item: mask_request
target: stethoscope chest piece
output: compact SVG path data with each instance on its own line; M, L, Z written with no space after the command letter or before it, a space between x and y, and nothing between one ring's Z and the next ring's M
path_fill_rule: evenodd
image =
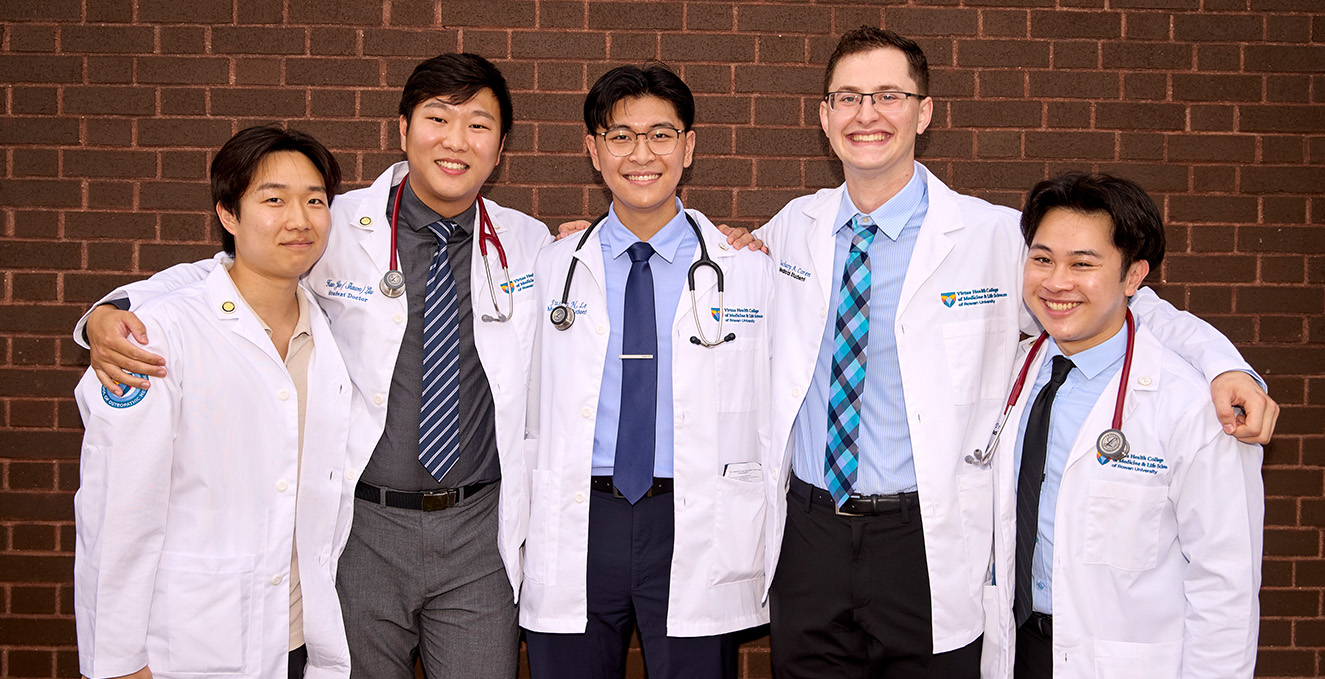
M550 321L554 328L560 331L564 331L570 328L573 323L576 315L569 305L563 303L554 306L550 313Z
M1119 461L1125 458L1130 453L1130 445L1122 431L1115 428L1110 428L1101 433L1097 440L1097 451L1099 455L1112 461Z
M403 294L405 287L405 281L402 271L395 269L391 269L383 277L380 283L379 288L384 295L389 298L398 298Z

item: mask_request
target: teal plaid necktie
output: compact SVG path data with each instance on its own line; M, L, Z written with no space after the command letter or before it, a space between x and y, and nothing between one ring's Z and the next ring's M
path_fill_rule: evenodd
M828 408L828 432L825 466L825 484L840 508L852 493L857 476L862 391L864 386L866 367L866 350L869 331L869 307L871 288L871 275L868 250L875 235L875 225L865 216L858 214L850 222L854 233L843 274L835 327L835 345Z

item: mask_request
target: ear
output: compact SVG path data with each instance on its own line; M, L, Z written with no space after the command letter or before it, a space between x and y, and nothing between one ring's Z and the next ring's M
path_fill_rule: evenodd
M505 138L504 135L501 139L497 153L497 158L494 167L499 166L503 155Z
M238 228L238 220L237 216L226 209L218 202L215 206L215 210L223 228L234 236Z
M585 146L591 158L593 166L596 171L602 172L599 160L598 151L596 147L596 135L586 134L584 139Z
M683 167L687 168L691 165L693 158L693 153L695 148L696 140L695 132L691 130L685 133L685 145L684 152Z
M923 134L931 122L933 113L933 97L927 97L920 101L919 117L917 124L916 135Z
M1150 267L1148 262L1144 260L1138 260L1132 264L1125 276L1125 293L1129 298L1135 294L1150 271Z
M409 126L409 121L407 117L402 114L399 119L400 150L407 153L406 142Z
M827 136L829 127L828 122L831 110L826 99L820 99L819 110L819 116L822 130Z

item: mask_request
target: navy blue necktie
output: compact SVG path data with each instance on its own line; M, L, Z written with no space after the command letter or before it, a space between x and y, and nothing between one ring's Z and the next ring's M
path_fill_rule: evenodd
M439 483L459 458L459 334L458 295L445 244L458 225L453 221L443 220L427 226L437 239L438 247L431 261L426 290L424 317L424 353L422 383L422 400L418 459Z
M647 242L637 242L627 249L632 262L624 293L623 336L621 355L622 367L620 410L614 464L613 482L622 495L634 505L652 487L655 453L657 395L657 327L655 313L653 280L649 260L655 251Z

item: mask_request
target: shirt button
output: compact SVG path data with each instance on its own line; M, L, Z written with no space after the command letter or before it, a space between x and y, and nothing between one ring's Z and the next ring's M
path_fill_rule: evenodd
M283 401L288 400L289 396L288 390L282 389L277 392L277 397Z
M608 331L606 327L602 325L598 325L597 327L596 325L596 330L597 334L604 334Z
M382 394L378 394L373 397L374 404L380 405L384 403L384 397Z
M279 481L276 485L276 489L280 492L285 492L288 488L288 484L284 481Z
M582 416L586 418L589 418L593 416L593 410L588 407L584 407L581 412Z
M272 577L271 581L272 585L279 585L283 581L283 577L279 574Z
M819 312L821 317L821 318L826 317L827 313L827 307L825 306L821 308Z
M585 500L585 495L581 492L577 492L574 496L574 501L577 503L583 503Z
M393 316L393 321L397 324L401 324L404 320L404 315L399 313L398 313Z

